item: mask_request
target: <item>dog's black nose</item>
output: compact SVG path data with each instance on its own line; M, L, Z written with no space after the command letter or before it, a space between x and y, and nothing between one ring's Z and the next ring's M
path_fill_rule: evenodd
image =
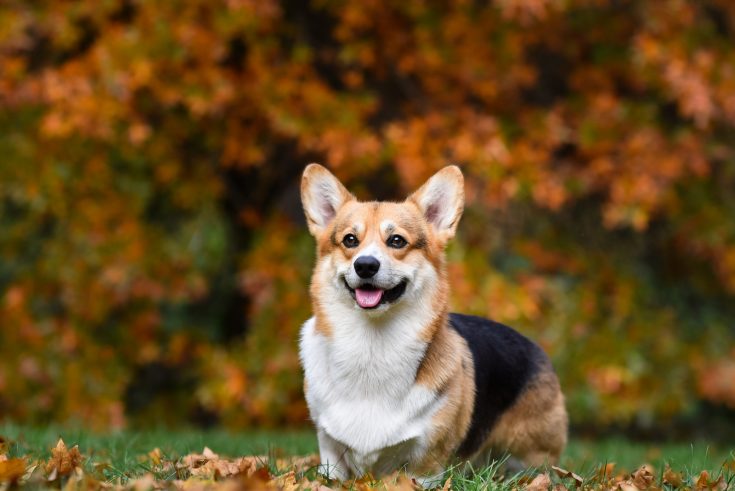
M380 263L375 257L371 256L361 256L356 259L354 263L354 268L359 277L364 278L370 278L374 276L378 271L380 267Z

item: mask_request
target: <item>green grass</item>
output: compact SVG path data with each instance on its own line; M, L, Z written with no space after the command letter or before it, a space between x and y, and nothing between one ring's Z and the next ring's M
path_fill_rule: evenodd
M95 461L106 461L119 468L129 468L138 463L138 457L158 447L167 457L179 457L195 452L200 454L205 446L224 456L267 455L283 456L304 455L316 452L317 447L316 436L310 430L234 432L223 430L210 431L157 429L141 431L123 431L107 433L95 433L80 429L66 429L56 426L41 428L4 424L0 424L0 434L12 442L10 456L30 455L37 458L48 458L52 449L61 437L68 447L79 445L81 453Z
M105 475L110 480L118 478L127 479L151 471L140 457L158 447L166 457L174 459L193 452L200 453L205 446L224 456L264 455L279 456L307 455L317 451L316 437L310 430L233 432L224 430L211 431L158 429L145 431L125 431L102 434L79 429L67 429L59 427L37 428L0 423L0 434L11 441L10 456L29 456L40 459L48 458L51 449L61 437L69 447L78 444L83 455L87 457L85 466L91 468L96 463L105 463L108 468ZM598 440L600 441L572 439L559 465L584 477L592 476L602 464L615 461L617 473L634 470L643 464L650 464L660 473L666 463L690 477L706 470L713 474L719 473L723 463L735 459L735 445L730 447L710 445L705 442L658 444L635 443L621 438ZM470 479L458 470L451 473L455 489L499 488L494 484L500 474L496 467L478 470Z
M593 469L606 462L615 462L617 467L629 471L633 471L642 464L649 464L656 468L661 468L667 463L673 468L680 470L690 470L697 473L703 470L718 471L724 462L731 461L735 456L735 443L731 446L714 445L704 441L697 441L689 443L650 443L632 442L623 438L608 438L599 440L586 440L572 439L562 457L560 465L573 470L578 473L584 473Z

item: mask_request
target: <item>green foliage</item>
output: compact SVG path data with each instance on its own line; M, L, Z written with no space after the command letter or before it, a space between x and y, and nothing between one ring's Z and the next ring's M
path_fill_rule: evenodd
M453 309L492 316L541 341L558 367L574 423L651 427L694 416L702 402L735 408L735 355L731 322L735 313L735 157L732 146L735 122L735 6L728 0L646 2L511 0L499 2L289 2L237 0L155 2L82 0L74 3L6 1L0 13L0 417L26 422L77 422L100 427L218 421L230 426L307 424L296 351L297 331L310 312L307 289L314 248L304 229L297 198L299 172L310 159L327 164L362 197L401 197L446 162L460 163L467 176L468 207L450 256Z

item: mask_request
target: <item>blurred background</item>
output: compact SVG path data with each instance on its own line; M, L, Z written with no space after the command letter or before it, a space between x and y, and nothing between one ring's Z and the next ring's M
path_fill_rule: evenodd
M623 432L642 437L731 436L735 427L735 17L735 3L729 0L560 0L352 1L195 0L154 2L138 0L6 1L0 7L0 422L82 424L100 429L170 425L237 428L309 426L296 350L299 325L311 315L307 289L315 248L306 230L298 193L300 173L309 161L324 163L361 198L400 199L446 163L458 163L466 174L468 204L457 238L448 250L453 310L488 316L518 328L548 350L560 374L575 434Z

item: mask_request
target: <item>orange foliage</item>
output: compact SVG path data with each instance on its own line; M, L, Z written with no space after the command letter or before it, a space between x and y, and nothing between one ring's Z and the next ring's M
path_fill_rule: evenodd
M203 0L163 2L82 0L75 2L11 2L0 9L0 202L0 416L23 421L82 421L99 426L215 419L230 425L307 424L295 348L298 325L310 314L306 290L314 247L305 233L297 200L298 173L309 160L321 160L364 196L399 197L449 161L461 164L467 176L468 210L450 256L454 307L509 322L540 341L555 358L575 421L648 424L690 410L699 397L732 404L735 392L724 346L731 345L735 265L735 208L732 137L735 124L735 8L730 0L644 2L515 0L487 2Z

